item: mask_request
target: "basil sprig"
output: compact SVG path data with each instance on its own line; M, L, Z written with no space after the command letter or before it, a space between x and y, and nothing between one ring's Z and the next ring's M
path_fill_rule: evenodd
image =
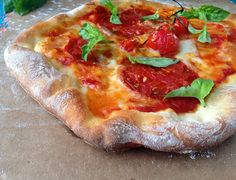
M230 13L227 11L218 7L217 7L210 5L202 5L201 7L197 8L193 8L189 10L185 10L185 11L179 13L180 16L183 16L187 18L198 18L204 20L216 22L219 22L225 19Z
M118 9L111 1L112 0L100 0L101 5L105 6L110 10L112 14L110 18L110 22L114 24L122 24L118 15L119 14Z
M156 13L152 15L144 16L143 15L142 20L146 21L147 20L156 20L160 18L158 17L160 17L158 13Z
M94 27L88 23L85 23L80 31L80 35L81 35L83 39L88 40L88 44L87 44L83 46L82 47L82 60L83 58L86 62L87 61L87 57L89 53L94 46L101 41L106 40L105 36L103 36L99 30L95 27Z
M145 65L147 65L155 67L167 67L171 65L175 64L179 62L178 60L174 60L174 59L159 57L161 58L149 57L136 57L128 56L129 61L134 64L137 63Z
M227 11L218 7L217 7L210 5L204 5L200 7L200 12L204 12L204 14L205 14L208 21L219 22L225 19L230 13Z
M209 33L208 33L206 28L207 28L206 24L205 24L201 33L198 38L198 41L202 43L211 43L211 38Z
M200 34L202 31L202 29L198 29L200 30L194 28L189 22L189 24L188 29L190 33L195 34Z
M44 5L47 1L48 0L4 0L4 8L6 13L9 13L13 11L14 10L20 15L22 16L27 14L32 11Z
M15 8L12 0L3 0L4 4L4 7L5 13L9 13L13 11Z
M164 98L181 97L191 97L196 98L200 101L201 105L205 107L206 105L205 100L204 100L209 94L214 86L214 82L211 80L207 80L200 78L198 78L193 81L190 86L184 87L182 87L178 89L174 90L167 94Z
M210 35L207 31L207 28L206 23L203 28L204 29L199 30L194 28L191 24L189 24L188 29L190 33L195 34L199 34L198 39L199 42L204 43L211 43L211 39Z

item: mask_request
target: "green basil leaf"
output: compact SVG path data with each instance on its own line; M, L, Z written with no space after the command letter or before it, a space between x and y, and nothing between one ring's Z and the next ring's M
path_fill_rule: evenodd
M101 41L106 40L106 39L96 27L94 27L88 23L85 23L80 31L80 36L81 34L82 38L89 41L88 44L84 45L82 48L82 58L86 61L87 61L87 57L89 53L94 46Z
M15 6L15 10L19 15L23 15L22 16L27 14L33 10L34 10L40 7L46 3L48 1L46 0L13 0L14 8Z
M210 35L207 31L206 27L206 23L203 29L202 30L198 30L191 26L193 25L189 24L188 29L190 33L195 34L199 34L199 35L198 37L198 41L202 43L211 43L211 39ZM202 33L200 34L198 33Z
M88 42L89 43L83 46L82 46L81 50L82 48L82 60L83 58L86 62L87 60L87 58L89 53L94 46L100 41L102 40L100 39L92 39Z
M208 20L205 12L203 11L199 11L199 19L206 21Z
M189 23L188 29L190 33L194 34L198 34L202 32L202 28L201 30L196 29Z
M95 27L88 23L85 23L80 31L80 35L81 35L83 39L88 40L93 38L97 38L102 36L105 40L105 38L101 33L98 28Z
M111 0L100 0L101 5L104 6L108 7L109 9L113 9L114 5L112 4Z
M197 8L193 8L189 10L185 10L185 11L179 13L180 16L183 16L187 18L198 18L207 21L219 22L223 20L230 14L229 12L218 7L217 7L210 5L202 5L201 7Z
M159 14L155 13L155 14L147 16L143 16L142 18L144 21L149 20L155 20L159 19Z
M204 100L209 94L211 91L214 85L214 82L211 80L207 80L200 78L198 78L193 81L190 86L184 87L182 87L178 89L174 90L167 94L164 98L181 97L191 97L196 98L200 101L201 105L205 107L206 105L206 104Z
M119 15L118 17L119 11L118 13L118 8L116 7L115 6L111 1L112 0L100 0L101 5L105 6L110 10L112 14L110 18L110 22L114 24L122 24L122 22L120 20Z
M211 43L211 38L209 33L207 32L206 25L205 25L201 33L198 38L198 41L202 43Z
M189 19L198 18L199 16L199 11L197 9L193 8L189 10L185 10L182 12L178 13L179 16L183 16Z
M199 9L200 12L204 12L208 21L219 22L225 19L230 13L227 11L218 7L217 7L210 5L202 5Z
M134 57L128 56L130 62L134 64L137 63L151 66L156 67L167 67L171 65L175 64L179 62L180 61L168 58L166 58L160 57L162 58L146 57Z
M4 0L4 9L5 13L9 13L13 11L15 8L12 0Z
M110 22L114 24L122 24L118 15L114 14L112 14L110 18Z

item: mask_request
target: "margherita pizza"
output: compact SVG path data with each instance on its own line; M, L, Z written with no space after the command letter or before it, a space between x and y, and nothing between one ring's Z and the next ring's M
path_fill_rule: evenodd
M7 48L5 52L6 65L22 86L35 100L49 112L65 123L77 136L92 145L113 151L143 146L159 151L178 152L182 153L210 147L220 143L236 132L236 16L220 8L210 5L203 5L192 9L184 8L177 2L175 6L145 1L120 1L102 0L89 3L67 13L57 15L44 22L40 22L19 35L12 45Z

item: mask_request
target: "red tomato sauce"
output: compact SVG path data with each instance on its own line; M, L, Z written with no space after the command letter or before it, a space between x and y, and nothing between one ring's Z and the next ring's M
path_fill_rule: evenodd
M64 50L69 53L69 54L73 56L74 59L81 59L81 56L82 52L81 47L86 44L87 44L87 41L86 41L81 38L71 38L68 43L65 47Z
M129 25L136 24L140 21L143 16L146 16L154 14L156 12L153 12L150 10L138 8L131 8L126 10L125 10L121 12L120 17L120 21L121 19L122 24Z
M150 27L141 23L141 17L143 16L150 15L154 13L150 10L143 9L137 8L131 8L120 12L120 19L122 23L123 24L118 25L110 23L110 19L111 13L106 10L107 9L101 6L98 6L94 11L84 16L82 19L84 19L100 25L110 30L116 34L120 36L127 37L133 37L139 35L141 35L152 30Z
M98 58L93 51L88 55L88 59L89 60L85 61L81 58L82 52L81 47L86 44L88 42L80 37L76 38L71 38L67 44L64 48L64 50L58 49L57 55L60 55L56 58L64 65L69 66L76 63L79 71L76 74L78 75L78 79L82 82L81 83L87 86L92 89L95 89L103 87L102 86L100 79L102 79L103 78L98 75L94 73L96 72L100 72L100 68L97 66L96 62L98 62Z
M88 54L88 60L86 61L82 60L82 56L81 58L82 53L82 49L81 49L83 45L87 44L87 41L83 39L80 37L76 38L71 38L67 44L64 48L64 55L61 55L58 59L63 65L67 65L67 66L72 64L73 63L82 63L88 65L93 65L96 61L97 63L98 59L93 52L90 52L89 56Z
M234 71L233 67L228 67L230 68L224 69L221 71L223 72L221 77L217 79L216 83L218 83L218 84L223 82L227 77L235 73L235 69Z
M178 113L182 113L191 111L195 109L198 104L198 100L191 98L172 98L164 100L164 96L171 91L179 88L183 86L189 86L194 79L198 78L198 75L181 62L177 64L170 66L166 68L154 68L149 66L134 64L130 64L126 61L125 63L126 65L121 72L121 79L126 86L130 89L143 95L158 100L156 106L148 107L137 107L137 109L142 111L149 112L156 111L168 108L168 107L173 109Z
M136 39L126 39L122 41L121 44L122 49L123 49L128 52L130 52L137 48L139 44Z
M236 44L236 29L234 28L235 29L231 29L230 32L228 36L228 40L233 43Z
M220 47L226 40L227 42L227 36L216 34L212 34L211 37L212 41L209 46L213 48L216 47Z
M227 33L223 25L219 24L212 23L208 23L207 27L210 34L210 36L212 40L213 41L209 44L205 44L210 48L215 48L220 47L223 43L227 41Z
M106 77L104 77L104 74L106 74L106 69L102 69L98 64L90 61L79 60L78 62L77 60L77 67L75 71L75 73L77 77L83 85L85 85L91 89L102 89L106 88L107 84L105 81L106 81Z

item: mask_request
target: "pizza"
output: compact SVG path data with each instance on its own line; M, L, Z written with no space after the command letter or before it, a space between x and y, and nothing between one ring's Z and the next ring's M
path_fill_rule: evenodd
M67 13L59 14L24 31L16 39L5 51L5 62L10 71L20 83L23 89L37 101L47 111L62 121L79 137L91 145L102 148L108 151L118 151L143 146L157 151L176 152L182 153L199 150L215 146L234 134L236 129L236 16L218 7L207 5L191 8L182 7L180 2L174 1L176 6L147 1L120 1L102 0L87 3Z

